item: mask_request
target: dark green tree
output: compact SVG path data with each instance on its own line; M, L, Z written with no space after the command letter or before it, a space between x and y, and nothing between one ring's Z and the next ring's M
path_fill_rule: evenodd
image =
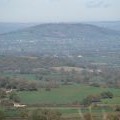
M14 101L15 102L20 102L20 99L16 92L12 92L9 97L9 99Z
M102 99L111 98L113 98L113 93L109 91L105 92L103 92L100 94Z

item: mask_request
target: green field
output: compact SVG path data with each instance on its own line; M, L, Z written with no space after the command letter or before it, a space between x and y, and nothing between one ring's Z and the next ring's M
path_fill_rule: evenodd
M96 117L101 118L104 113L105 113L109 113L113 112L112 109L104 109L104 112L103 111L102 109L98 108L92 108L90 112L89 108L85 108L83 109L76 107L77 108L73 107L75 108L71 107L42 107L44 108L36 107L27 107L27 109L19 109L13 108L5 110L6 116L7 117L12 117L12 118L16 117L20 117L22 115L20 114L24 112L22 111L28 111L30 113L35 110L37 109L40 110L45 109L50 110L54 110L59 112L62 113L62 117L65 118L75 118L73 117L81 118L81 114L83 116L85 114L91 112L91 114L94 116L98 116Z
M96 95L101 93L102 92L106 91L110 91L114 94L114 98L110 100L108 100L109 102L107 103L111 104L114 103L119 104L120 102L117 101L120 101L120 89L110 88L90 87L92 86L83 85L73 84L75 85L70 85L64 86L64 85L58 88L54 88L50 90L52 91L44 91L46 90L42 88L38 91L31 91L33 92L27 91L23 91L18 93L20 97L22 103L27 104L67 104L72 103L77 101L80 102L87 96L90 95ZM105 100L102 102L105 103Z
M29 107L27 108L29 112L30 111L37 109L46 109L59 111L61 114L62 112L62 116L65 117L80 117L80 111L82 115L83 114L88 113L90 112L89 108L85 107L87 108L73 107ZM103 112L108 113L108 112L112 112L114 111L110 108L104 108L104 112L102 108L92 108L91 110L92 114L94 114L98 116L102 115L100 116L102 116Z
M112 104L110 105L114 104L113 105L117 104L115 105L120 104L120 97L116 97L112 99L105 99L101 101L106 104Z

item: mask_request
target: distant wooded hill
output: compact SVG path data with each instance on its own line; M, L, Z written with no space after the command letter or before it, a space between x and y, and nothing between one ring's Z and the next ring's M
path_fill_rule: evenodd
M82 53L86 53L93 52L91 53L97 52L101 53L110 52L114 52L118 53L120 50L120 33L117 31L111 30L106 28L98 27L94 25L84 24L72 24L60 23L58 24L42 24L38 25L14 32L12 32L0 35L0 54L15 54L20 55L30 54L49 55L57 55L55 56L65 55L69 56L74 55L79 55Z
M103 22L105 21L101 22L89 22L89 24L90 24L102 27L112 29L113 30L120 31L120 21L109 21Z
M33 23L10 23L0 22L0 34L2 34L14 31L26 28L34 25Z

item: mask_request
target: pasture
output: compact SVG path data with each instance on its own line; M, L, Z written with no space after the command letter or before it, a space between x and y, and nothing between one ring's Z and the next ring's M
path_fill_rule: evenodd
M105 91L109 91L113 93L114 97L113 99L109 100L108 99L108 104L111 104L116 103L120 104L120 89L110 88L94 87L86 85L79 84L75 84L73 85L62 85L58 88L51 88L51 90L49 91L47 91L43 88L42 88L37 91L24 91L18 92L19 95L22 103L27 104L31 104L29 105L36 104L69 104L73 103L78 102L80 103L83 99L89 95L96 95L100 94L100 93ZM105 101L107 101L107 100L104 100L102 101L105 105Z

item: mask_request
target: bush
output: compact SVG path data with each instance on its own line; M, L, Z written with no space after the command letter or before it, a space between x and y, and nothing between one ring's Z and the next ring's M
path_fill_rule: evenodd
M120 114L108 114L106 118L106 120L120 120Z
M87 97L83 99L82 104L86 106L88 106L93 103L100 102L101 100L100 101L100 96L96 95L91 95L87 96Z
M88 96L86 99L85 97L82 101L82 104L86 106L89 106L92 102L90 98Z
M6 93L5 90L1 89L0 90L0 98L5 98L6 97Z
M29 120L60 120L61 118L61 113L57 112L58 111L48 110L42 110L36 109L38 110L34 110L33 113L28 117L30 117Z
M9 97L9 99L15 102L20 102L20 99L18 95L14 92L12 92Z
M117 105L115 108L115 111L118 111L116 112L120 111L120 106Z
M93 83L89 85L95 87L99 87L101 86L97 83Z
M92 116L91 113L88 113L84 114L84 120L92 120Z
M50 87L46 87L45 90L47 91L51 91L51 88Z
M109 91L105 92L102 92L100 95L102 99L111 98L109 99L113 98L113 93Z

